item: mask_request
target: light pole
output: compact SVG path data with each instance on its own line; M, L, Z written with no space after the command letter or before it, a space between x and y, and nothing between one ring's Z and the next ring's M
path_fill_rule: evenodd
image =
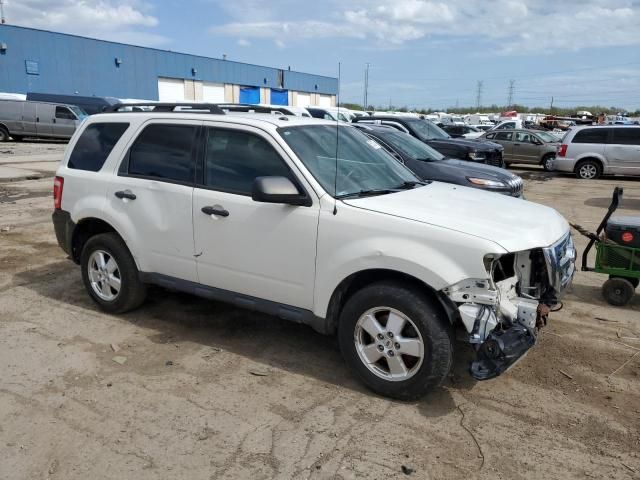
M364 96L363 109L367 111L368 105L368 80L370 63L368 62L367 61L364 76Z

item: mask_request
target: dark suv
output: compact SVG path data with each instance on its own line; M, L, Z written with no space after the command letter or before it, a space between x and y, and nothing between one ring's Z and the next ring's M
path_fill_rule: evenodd
M353 119L351 123L359 123L385 125L393 127L417 138L449 158L454 158L488 164L495 166L504 167L503 152L504 148L500 145L492 142L477 140L470 140L462 138L453 138L431 121L413 116L389 115L377 115L370 117L360 117Z

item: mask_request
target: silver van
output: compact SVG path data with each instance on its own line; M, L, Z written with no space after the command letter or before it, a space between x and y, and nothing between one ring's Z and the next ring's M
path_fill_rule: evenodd
M595 179L604 174L640 175L640 126L586 126L582 127L574 127L566 133L554 159L552 169L557 171L572 172L580 179Z
M72 105L33 101L11 100L0 100L0 141L8 141L10 137L17 141L21 141L24 137L69 139L79 124L87 115L83 110L76 106Z

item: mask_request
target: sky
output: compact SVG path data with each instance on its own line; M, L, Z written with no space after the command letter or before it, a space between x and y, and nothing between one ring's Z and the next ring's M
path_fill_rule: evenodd
M340 102L363 102L365 65L369 63L369 104L413 108L442 108L477 105L479 89L481 105L506 105L512 81L512 102L532 106L548 106L565 107L594 104L640 110L640 0L191 0L3 0L7 23L195 54L245 62L337 77L340 63Z

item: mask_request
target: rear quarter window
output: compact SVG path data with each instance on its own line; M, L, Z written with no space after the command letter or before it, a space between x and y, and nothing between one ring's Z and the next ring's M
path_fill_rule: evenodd
M613 128L613 139L612 143L620 145L633 145L637 146L640 145L640 127L636 128Z
M85 128L75 145L68 162L67 167L73 169L97 172L102 168L111 151L128 127L130 123L94 123Z
M577 132L572 141L572 143L602 144L607 143L607 136L608 138L609 129L601 128L587 128L589 129L584 129Z

